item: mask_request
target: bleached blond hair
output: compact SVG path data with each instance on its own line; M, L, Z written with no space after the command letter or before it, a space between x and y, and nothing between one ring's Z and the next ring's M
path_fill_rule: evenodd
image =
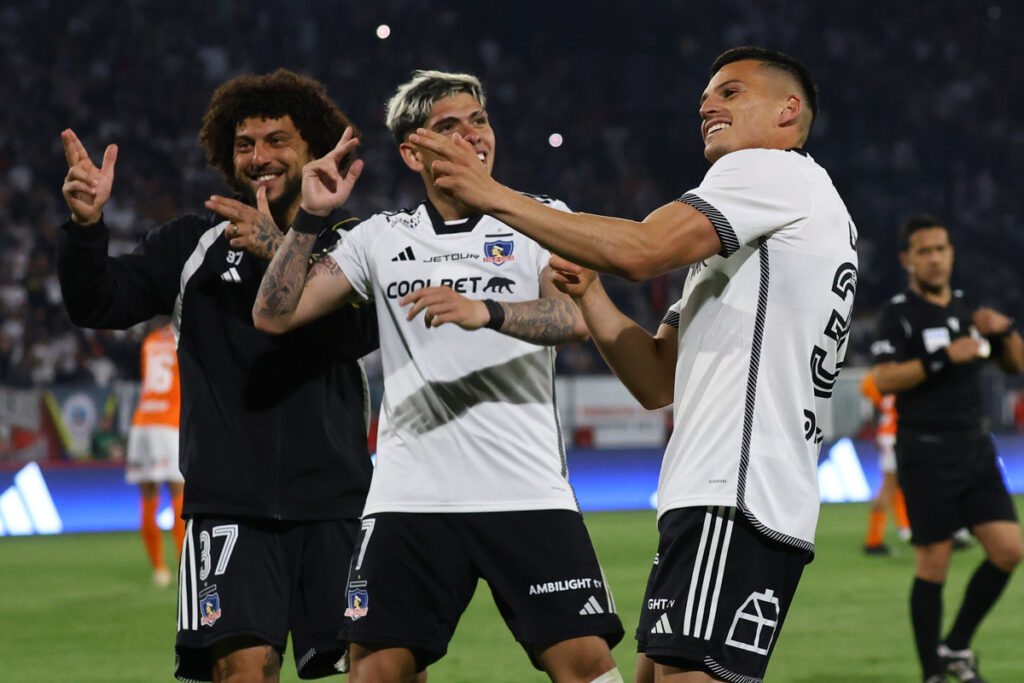
M478 78L470 74L445 72L434 70L416 70L409 81L400 85L386 106L385 124L399 143L404 142L408 134L420 127L426 122L435 103L440 100L462 93L470 94L480 103L481 107L485 106L485 97L482 84Z

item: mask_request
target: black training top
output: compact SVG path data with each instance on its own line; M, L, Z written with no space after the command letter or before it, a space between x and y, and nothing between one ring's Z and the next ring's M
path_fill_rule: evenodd
M102 221L89 227L66 222L57 266L70 320L83 327L124 329L159 314L171 314L178 345L181 390L180 467L186 480L183 513L299 520L336 519L360 516L372 471L366 445L367 390L359 358L379 345L373 308L347 307L317 321L277 337L255 329L250 313L268 261L230 246L223 230L228 223L217 218L184 215L149 232L131 255L107 256L108 233ZM314 258L338 241L338 229L349 229L358 222L339 210L316 239Z

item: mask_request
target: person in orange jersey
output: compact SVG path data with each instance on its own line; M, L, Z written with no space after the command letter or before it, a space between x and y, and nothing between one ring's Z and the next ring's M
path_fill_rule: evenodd
M181 516L184 480L179 468L180 388L175 338L165 315L154 319L148 325L150 331L143 341L141 356L142 389L140 399L132 420L127 449L126 482L139 485L141 496L141 534L153 571L153 583L163 588L171 583L171 574L165 562L161 533L157 523L160 484L166 482L170 491L174 512L173 534L176 548L180 552L185 526Z
M895 395L889 394L884 396L879 392L872 374L868 372L864 377L860 386L863 394L870 399L879 412L876 437L879 454L879 464L883 474L882 484L871 505L864 549L865 553L873 555L889 555L890 549L883 543L888 511L892 510L898 526L900 537L904 540L910 540L910 526L903 494L899 487L896 473L895 448L895 439L897 427L897 413L895 409Z

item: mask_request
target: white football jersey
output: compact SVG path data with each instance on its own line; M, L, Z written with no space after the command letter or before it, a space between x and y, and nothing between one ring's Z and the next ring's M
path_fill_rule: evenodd
M659 515L670 509L695 506L736 505L764 535L812 551L819 506L817 463L822 435L817 423L827 408L845 353L857 276L856 229L827 172L800 150L749 149L726 154L710 168L700 186L679 199L707 215L724 245L720 254L690 266L680 301L671 308L678 316L678 355L674 395L674 427L663 462L658 489Z
M331 254L360 296L376 303L384 377L384 392L379 421L377 462L364 513L393 512L474 512L544 509L579 509L567 478L566 460L554 399L554 348L525 342L489 329L466 331L451 323L427 329L422 312L412 321L405 320L410 307L397 304L404 295L420 287L446 285L470 298L515 302L540 298L540 273L547 265L551 254L535 242L489 215L446 223L428 201L413 210L375 214L345 235ZM569 210L561 201L537 198L552 207Z

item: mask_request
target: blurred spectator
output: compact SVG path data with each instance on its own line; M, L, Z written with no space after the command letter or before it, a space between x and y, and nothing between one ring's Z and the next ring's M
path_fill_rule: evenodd
M182 212L202 210L202 200L221 186L215 174L206 170L196 139L202 113L214 85L235 74L286 67L318 78L365 135L361 151L368 164L349 208L358 216L420 201L423 192L408 181L382 122L382 107L392 87L418 67L473 71L489 83L494 127L503 132L499 180L522 191L547 190L581 211L638 218L700 181L703 165L680 165L677 159L700 159L698 104L685 95L704 87L701 68L724 49L746 41L792 52L812 67L822 86L822 111L807 150L829 169L858 226L861 273L848 365L869 363L862 323L902 281L888 254L895 253L895 227L907 216L926 210L940 214L971 237L957 253L957 281L998 309L1024 315L1024 288L1016 254L1024 248L1024 232L1015 227L1024 205L1015 181L1024 174L1024 59L1019 59L1024 7L1014 3L888 3L881 23L876 8L857 0L798 2L659 0L637 8L602 0L582 12L571 3L547 3L541 16L529 4L448 2L390 0L374 3L332 3L302 0L284 5L192 0L172 3L138 0L120 6L114 23L107 2L8 2L0 10L0 90L6 103L0 154L0 382L17 383L131 377L140 335L88 336L68 324L52 279L58 227L66 210L59 196L66 168L57 136L65 126L77 130L90 150L115 142L120 146L115 196L106 209L113 252L129 251L146 230ZM616 303L652 330L680 290L681 274L638 285L609 279L606 285ZM605 366L590 346L567 350L558 367L565 372L605 372ZM374 31L386 20L392 37L380 41ZM57 7L62 40L51 40Z

